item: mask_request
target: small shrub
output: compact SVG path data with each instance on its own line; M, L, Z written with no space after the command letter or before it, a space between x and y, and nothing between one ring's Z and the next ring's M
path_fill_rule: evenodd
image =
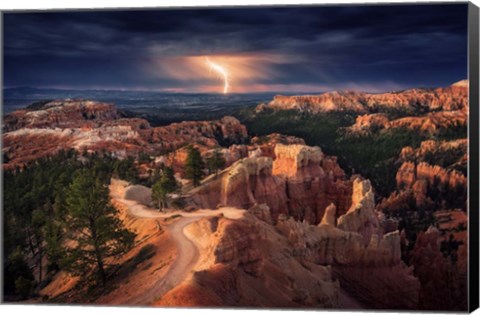
M27 279L22 276L19 276L15 281L15 290L17 294L22 298L20 299L26 299L30 297L32 293L34 285L34 281Z

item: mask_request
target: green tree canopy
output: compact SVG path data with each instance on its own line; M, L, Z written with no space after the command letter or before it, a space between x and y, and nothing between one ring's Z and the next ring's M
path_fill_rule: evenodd
M185 171L187 179L191 179L194 186L198 186L204 174L203 173L204 163L202 159L201 155L198 149L190 145L188 148L188 153L186 161Z
M98 279L105 286L107 275L105 270L106 258L117 257L128 251L133 245L135 234L126 229L116 215L117 211L110 203L107 185L99 179L93 171L89 169L77 170L67 192L67 203L68 211L67 222L68 238L73 245L67 248L63 263L67 270L73 274L88 278L96 273Z
M218 175L218 171L224 167L226 163L226 161L221 151L217 148L216 148L212 154L206 159L206 164L210 174L214 172L216 177Z
M169 167L164 167L161 173L160 177L157 181L152 187L152 200L155 201L158 205L159 210L163 210L168 200L167 194L172 192L176 190L178 186L174 174L173 169Z
M17 247L9 256L6 262L5 269L3 270L4 274L4 295L10 295L17 294L21 296L21 298L27 298L30 294L34 285L34 277L29 267L24 254L20 248L21 247Z

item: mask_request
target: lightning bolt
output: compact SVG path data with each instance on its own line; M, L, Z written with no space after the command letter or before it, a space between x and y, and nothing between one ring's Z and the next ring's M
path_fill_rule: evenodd
M206 58L206 62L210 69L217 73L224 81L224 86L223 93L226 95L230 86L228 80L228 71L223 67L209 60L209 58Z

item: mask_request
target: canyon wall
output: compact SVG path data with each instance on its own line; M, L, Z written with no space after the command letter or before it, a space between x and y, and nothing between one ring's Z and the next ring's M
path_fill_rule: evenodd
M247 209L258 204L268 204L274 220L281 214L291 216L300 221L305 220L313 224L318 224L323 216L326 207L331 203L336 204L338 214L344 214L350 205L351 183L333 158L324 156L319 147L311 147L304 145L289 145L277 144L274 149L275 159L266 156L246 158L239 160L221 173L217 179L205 182L202 186L192 191L191 200L198 208L215 208L219 206L231 206Z

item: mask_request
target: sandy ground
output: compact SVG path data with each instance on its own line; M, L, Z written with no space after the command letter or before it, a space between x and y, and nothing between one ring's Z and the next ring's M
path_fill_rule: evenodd
M149 246L153 251L154 255L138 263L134 269L109 280L109 286L107 291L103 293L97 299L87 296L79 296L78 291L74 289L78 279L62 271L53 277L55 278L39 293L42 295L47 295L51 298L59 298L61 303L81 303L103 305L124 305L126 301L140 292L146 292L152 285L151 279L162 278L177 257L177 248L165 227L162 223L162 219L149 219L135 218L128 214L128 207L115 200L112 200L113 205L119 210L119 217L128 229L134 231L137 235L135 244L131 251L117 259L109 259L107 263L118 267L123 265L128 266L130 260L136 257L145 246Z
M177 255L175 260L167 271L163 276L153 279L154 284L145 291L140 291L128 300L125 304L130 305L149 305L154 301L181 283L188 276L195 266L199 258L199 251L195 244L195 242L186 235L184 229L193 222L205 217L215 216L222 214L226 217L232 219L239 219L244 216L245 210L228 207L221 208L217 210L204 209L193 212L172 211L162 212L144 205L132 199L136 199L135 194L130 191L127 183L122 181L112 180L111 191L111 195L115 202L125 205L128 209L129 215L136 218L157 220L162 219L175 218L166 228L177 250ZM124 198L127 196L130 200ZM142 195L138 197L143 199Z

